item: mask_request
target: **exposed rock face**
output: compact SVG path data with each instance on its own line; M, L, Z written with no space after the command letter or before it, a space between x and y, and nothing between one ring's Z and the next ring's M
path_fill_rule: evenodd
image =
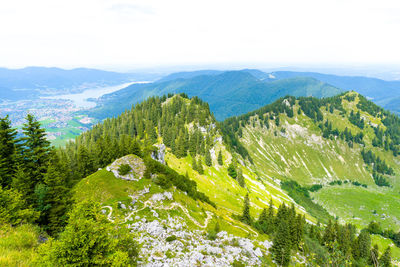
M260 257L269 253L268 251L272 244L268 241L261 242L230 235L223 231L218 233L216 240L208 240L204 232L199 230L189 230L184 222L178 217L169 217L164 220L154 220L150 222L139 220L128 225L131 230L138 234L138 241L141 245L140 255L143 260L137 263L141 266L232 266L232 263L236 260L246 263L247 266L261 266ZM171 242L166 241L166 238L174 234L178 238Z
M143 177L146 167L142 159L139 157L135 155L128 155L114 161L111 165L107 166L106 170L109 171L113 172L114 176L118 178L126 180L138 181L139 180ZM132 170L126 175L120 175L118 171L119 167L123 164L128 164L131 168Z
M158 149L158 151L151 154L152 159L156 160L163 164L165 164L165 150L166 148L164 144L155 145Z

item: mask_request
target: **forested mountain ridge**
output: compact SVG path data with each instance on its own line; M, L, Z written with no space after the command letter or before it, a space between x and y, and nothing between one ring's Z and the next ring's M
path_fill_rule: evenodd
M139 79L142 80L154 79L157 75L149 75L126 73L121 73L84 68L80 68L68 70L57 68L35 67L28 67L21 69L12 69L0 68L0 91L1 89L0 101L5 100L10 101L25 100L41 96L72 93L78 93L86 86L99 86L114 85L128 82Z
M239 115L261 107L267 103L271 103L277 99L286 95L323 97L332 96L342 92L342 90L312 78L293 78L270 82L264 79L259 79L254 71L246 70L241 71L228 71L220 73L215 73L206 75L192 76L188 74L174 76L179 78L142 85L132 85L126 88L102 97L97 103L97 107L89 111L89 115L94 117L103 118L121 113L132 105L137 103L152 95L161 95L171 93L185 93L191 97L197 96L209 103L211 111L215 114L216 119L220 120L230 116Z
M323 206L332 214L358 225L365 226L372 220L377 220L387 227L399 229L397 208L391 208L391 216L385 216L388 202L397 204L400 172L399 165L399 145L400 121L398 117L382 109L354 91L337 96L323 99L285 97L272 104L248 114L228 119L222 124L225 133L233 133L231 139L241 147L241 151L246 151L259 174L285 181L296 181L300 186L312 188L310 192L315 201ZM359 210L357 205L364 205L367 209ZM373 202L367 201L374 198Z
M334 86L342 89L346 91L353 90L371 99L374 103L394 112L399 114L400 110L399 97L393 97L399 95L400 91L400 80L389 81L370 77L356 76L341 76L329 74L310 72L277 71L270 74L276 78L274 79L284 79L296 77L311 77Z
M10 155L20 155L19 144L27 148L23 154L30 163L29 144L37 144L35 151L48 151L49 159L43 158L42 177L30 185L31 192L25 200L17 195L10 199L5 197L19 192L17 175L11 173L0 194L0 203L13 204L12 212L0 204L0 212L18 220L24 212L22 200L28 201L32 219L25 222L41 226L33 230L30 224L16 227L20 223L7 218L3 223L14 225L6 229L5 242L12 242L14 236L30 232L34 235L25 246L23 255L11 246L6 249L6 257L0 260L12 264L17 261L30 265L75 265L84 264L121 265L155 265L159 264L192 266L197 264L224 265L286 266L298 264L323 265L329 261L342 265L354 264L373 265L378 260L384 267L391 264L391 252L397 258L398 248L387 249L390 240L400 245L396 228L389 232L386 224L371 224L360 233L354 225L346 224L347 218L337 220L321 206L311 200L310 195L331 188L365 189L362 185L328 185L321 183L322 188L298 180L299 184L294 183L290 178L269 173L262 167L250 134L272 136L278 137L271 142L280 143L278 138L286 133L275 125L289 125L291 118L300 124L304 122L315 136L325 129L325 140L337 133L332 125L341 129L336 122L343 117L347 126L350 116L352 125L366 131L371 126L360 122L367 112L373 114L374 124L382 124L383 132L377 131L373 154L388 141L387 151L383 152L388 168L381 167L377 172L388 180L394 188L375 187L385 193L396 190L393 182L398 170L387 159L397 153L396 132L397 119L369 102L364 107L362 97L352 92L327 100L287 97L253 113L218 123L210 111L208 104L197 97L189 98L186 94L152 97L134 106L117 117L108 119L95 126L62 149L52 150L46 142L31 142L29 138L14 143L2 142L10 145L3 158L13 161L18 158ZM339 141L351 151L357 151L358 142L371 139L347 131ZM26 126L26 137L32 127L43 141L43 132L32 117ZM14 140L10 126L5 118L0 136L8 136L7 140ZM38 235L42 237L54 236L37 248ZM366 160L378 161L365 150ZM333 122L325 127L323 119L329 117ZM25 179L39 174L28 172ZM15 160L15 170L23 166ZM365 225L355 223L359 230ZM266 147L264 143L256 142L261 147ZM336 148L326 145L327 150ZM360 104L360 112L355 107ZM374 164L366 172L371 172Z

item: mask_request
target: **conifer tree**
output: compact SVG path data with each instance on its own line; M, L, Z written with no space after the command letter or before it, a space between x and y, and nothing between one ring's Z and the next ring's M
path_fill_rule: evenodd
M131 143L130 149L130 153L134 154L135 155L140 156L142 155L141 150L139 143L135 140L134 139Z
M195 156L193 156L192 159L192 169L196 171L198 171L197 162Z
M244 199L244 203L243 210L241 218L241 221L245 223L250 225L252 221L250 213L250 202L248 193L247 193Z
M241 187L245 187L245 182L242 172L243 171L239 168L237 172L237 176L236 178L238 182Z
M197 165L197 170L199 174L204 174L204 170L202 164L201 158L199 157Z
M380 258L379 261L380 265L383 267L391 267L392 265L391 260L392 262L391 257L391 249L392 248L388 247Z
M272 258L273 256L274 261L280 266L288 266L290 262L290 256L291 252L290 243L290 238L288 228L289 228L287 224L286 220L283 220L279 223L276 234L273 240L273 244L271 248Z
M44 217L45 222L50 233L56 233L60 231L65 224L66 218L66 214L68 207L70 203L70 198L68 186L68 182L67 178L66 171L63 167L57 155L53 153L47 172L44 176L44 183L47 188L46 201L46 205L49 205L49 209L45 214L41 215L42 219Z
M16 166L16 130L11 128L11 122L8 118L8 115L4 118L0 118L0 185L4 188L8 188L11 184L13 175L15 174Z
M221 150L219 150L218 157L218 163L221 167L223 165L223 161L222 154Z
M212 166L212 161L210 151L207 147L205 154L205 163L208 167Z
M47 169L48 160L50 149L50 142L46 138L45 129L41 128L40 123L35 119L33 115L28 114L26 118L26 122L23 126L23 131L24 137L22 138L23 142L23 155L24 163L23 163L25 174L29 176L33 180L35 184L42 182L43 176Z
M94 171L94 167L93 160L91 157L91 156L87 150L84 146L80 146L78 151L77 160L78 158L77 164L78 162L78 172L80 176L80 178L83 178L87 176L93 172Z

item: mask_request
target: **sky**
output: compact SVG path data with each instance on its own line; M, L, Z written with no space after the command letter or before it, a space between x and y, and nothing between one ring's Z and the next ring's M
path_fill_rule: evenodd
M242 1L228 0L36 0L0 0L0 66L14 68L29 66L54 66L66 68L81 67L92 67L122 69L148 68L164 66L197 65L201 66L226 65L248 66L325 65L366 65L370 64L391 65L400 65L400 1L382 0L373 1L367 0L248 0Z

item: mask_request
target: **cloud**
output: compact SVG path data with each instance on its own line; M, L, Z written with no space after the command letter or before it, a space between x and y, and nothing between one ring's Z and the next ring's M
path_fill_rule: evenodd
M67 67L86 66L144 66L148 67L162 65L236 63L291 64L306 63L311 64L374 63L391 64L400 62L398 50L400 43L398 12L400 5L399 1L383 0L379 1L365 0L283 0L279 1L259 0L167 0L3 0L0 3L0 57L2 66L12 66L41 65Z
M110 10L119 14L132 15L143 14L150 15L154 15L155 13L155 9L149 6L139 5L135 4L123 3L116 3L118 4L114 4L109 8Z

